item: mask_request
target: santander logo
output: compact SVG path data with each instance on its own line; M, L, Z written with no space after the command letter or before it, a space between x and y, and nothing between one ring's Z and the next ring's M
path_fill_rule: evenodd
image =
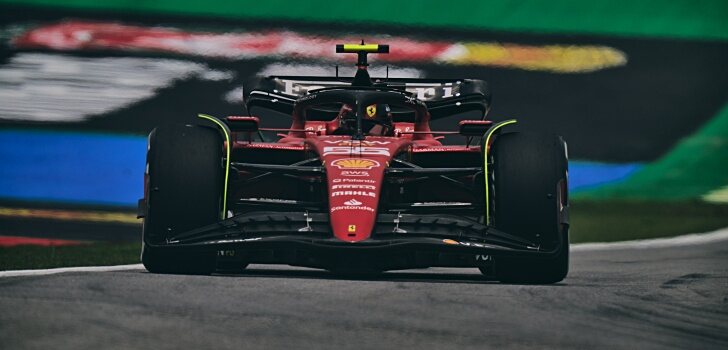
M364 203L361 202L356 200L357 199L352 198L351 200L344 202L345 205L350 206L358 206Z

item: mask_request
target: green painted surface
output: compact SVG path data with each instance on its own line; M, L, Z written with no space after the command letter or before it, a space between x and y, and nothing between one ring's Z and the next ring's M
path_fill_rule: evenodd
M728 205L707 203L696 200L680 201L640 201L618 200L573 200L570 206L570 243L607 242L668 237L689 233L709 232L728 226Z
M62 246L54 247L30 246L0 247L0 271L5 270L36 269L81 266L101 266L140 263L140 251L141 245L138 241L134 243L102 243L77 246Z
M500 0L482 1L472 0L456 2L442 1L367 0L363 3L321 0L301 1L279 0L256 1L246 0L211 0L205 1L169 0L0 0L0 3L44 6L139 13L175 14L246 19L301 20L309 22L349 22L369 24L379 23L412 26L472 28L524 32L559 33L577 33L634 36L697 38L728 40L728 0L644 0L640 1L624 0L526 0L518 1Z
M646 166L623 182L594 189L575 194L573 198L584 199L603 199L614 198L675 200L699 198L711 191L728 185L728 104L726 104L719 113L696 133L680 141L674 149L660 159Z

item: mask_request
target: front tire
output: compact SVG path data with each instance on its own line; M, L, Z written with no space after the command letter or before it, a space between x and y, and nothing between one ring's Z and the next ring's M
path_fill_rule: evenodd
M223 141L216 129L199 126L174 124L157 128L150 134L147 158L148 178L146 198L147 208L143 226L143 243L141 260L147 270L154 273L197 274L210 274L215 268L215 252L181 250L175 247L164 247L168 239L186 231L214 223L221 219L221 212L224 182L223 153Z
M524 283L543 284L559 282L566 277L569 267L568 212L568 189L567 184L568 162L565 143L559 136L547 134L527 132L515 132L501 135L494 141L491 152L493 163L493 224L499 230L521 237L538 244L541 250L559 250L555 256L548 259L500 257L495 257L495 275L498 280L509 283Z

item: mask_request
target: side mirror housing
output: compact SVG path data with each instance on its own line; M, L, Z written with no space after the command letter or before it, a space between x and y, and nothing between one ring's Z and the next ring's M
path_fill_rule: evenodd
M228 116L225 120L231 131L236 132L255 132L259 130L259 118L252 116Z
M464 136L473 137L482 137L491 126L492 126L493 122L488 120L463 120L459 122L459 133Z

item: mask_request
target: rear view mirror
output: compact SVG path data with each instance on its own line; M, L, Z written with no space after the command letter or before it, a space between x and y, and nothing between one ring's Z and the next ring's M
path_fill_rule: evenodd
M229 116L225 119L231 131L236 132L254 132L258 131L259 127L259 118L252 116Z
M459 133L464 136L473 137L482 137L485 133L491 126L493 123L492 121L484 120L463 120L459 122Z

